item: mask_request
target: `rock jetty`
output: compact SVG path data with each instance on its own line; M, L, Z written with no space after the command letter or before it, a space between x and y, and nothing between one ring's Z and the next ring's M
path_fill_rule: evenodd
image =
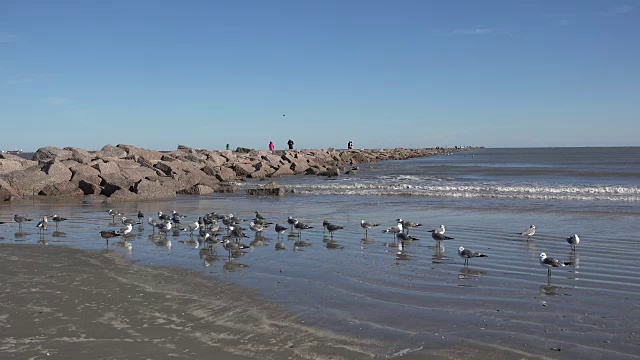
M466 150L475 148L450 148L338 150L333 149L283 150L278 151L254 150L243 148L238 151L223 150L219 151L196 149L181 145L175 151L163 152L139 148L134 146L121 144L116 146L106 145L99 151L89 151L72 147L59 148L45 147L38 149L30 161L13 154L0 153L0 201L9 201L42 196L53 197L76 197L87 196L102 197L106 202L148 200L173 198L178 194L204 195L219 192L236 192L235 182L247 179L260 179L275 178L285 175L304 174L324 176L341 176L344 166L378 162L384 160L400 160Z

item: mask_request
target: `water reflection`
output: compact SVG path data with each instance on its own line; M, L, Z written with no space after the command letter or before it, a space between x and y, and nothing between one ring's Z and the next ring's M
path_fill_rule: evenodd
M561 295L558 291L562 288L558 286L547 284L545 285L541 285L540 288L540 294L546 296L554 296Z
M445 247L439 242L437 242L435 246L431 247L432 248L434 252L432 256L432 263L435 264L441 264L445 262L449 258L444 255Z
M401 261L410 260L410 255L406 252L405 247L405 243L406 242L402 241L398 243L396 256L395 259Z
M14 235L16 239L21 239L25 238L28 234L28 233L20 231L18 233L17 231Z
M326 244L326 248L329 249L342 249L345 247L336 241L332 239L330 239Z
M467 267L464 267L459 270L458 279L466 279L475 277L479 277L487 274L485 273L487 272L480 270Z
M53 231L51 235L54 237L65 237L68 235L65 232L61 231Z
M223 266L223 270L226 272L235 272L243 269L250 266L244 264L238 263L231 259L226 262Z

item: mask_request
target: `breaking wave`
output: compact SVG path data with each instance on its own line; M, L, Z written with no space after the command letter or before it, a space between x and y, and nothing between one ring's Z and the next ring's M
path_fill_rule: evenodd
M471 185L457 184L415 185L403 183L363 183L341 184L301 184L285 185L286 188L297 194L320 195L368 195L391 196L422 196L445 197L456 197L511 198L552 200L593 200L616 201L640 201L640 187L618 186L553 186L531 185L497 185L491 184Z

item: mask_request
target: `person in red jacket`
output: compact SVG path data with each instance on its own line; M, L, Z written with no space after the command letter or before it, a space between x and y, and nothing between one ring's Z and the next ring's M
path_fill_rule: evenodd
M273 151L275 147L272 141L270 141L268 147L269 145L269 150L272 151Z

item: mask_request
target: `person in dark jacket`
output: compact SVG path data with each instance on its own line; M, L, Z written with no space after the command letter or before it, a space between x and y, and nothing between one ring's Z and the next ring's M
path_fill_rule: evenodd
M294 142L292 141L294 140L289 139L287 143L288 144L288 148L291 149L293 149Z

